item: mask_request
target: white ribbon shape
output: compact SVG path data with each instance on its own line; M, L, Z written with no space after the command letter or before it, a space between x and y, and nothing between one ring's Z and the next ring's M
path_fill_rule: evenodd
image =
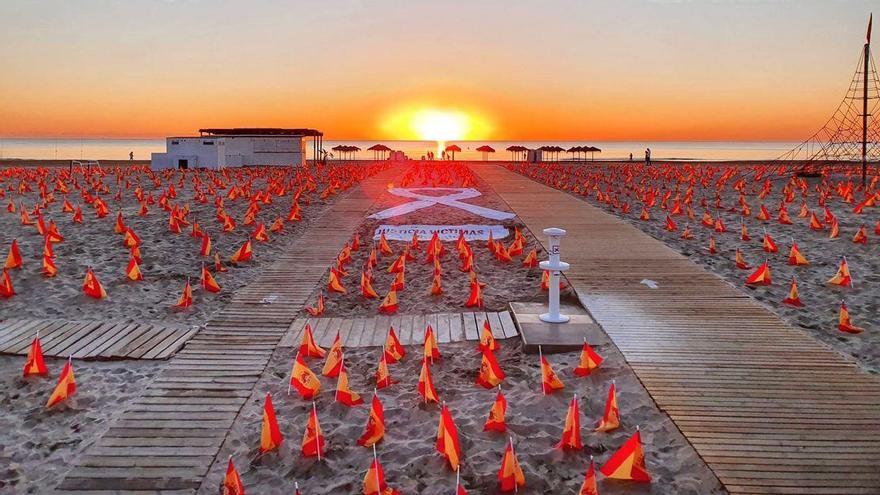
M394 195L416 200L386 209L369 216L369 218L384 219L409 213L438 204L464 210L479 216L496 220L504 220L513 218L516 214L461 202L460 200L474 198L482 195L478 190L471 188L391 188L387 191ZM454 193L441 196L433 196L421 194L414 191L455 191Z

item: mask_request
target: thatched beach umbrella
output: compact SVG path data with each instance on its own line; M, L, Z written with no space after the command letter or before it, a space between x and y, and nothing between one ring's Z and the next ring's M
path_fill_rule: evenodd
M384 158L386 152L390 152L391 148L383 144L375 144L367 149L374 152L374 159L378 159L379 153Z
M452 144L445 147L445 151L448 153L452 152L452 160L456 159L455 158L455 152L461 152L461 149L458 145Z
M601 154L601 149L596 147L590 146L584 147L584 151L586 151L591 153L591 161L595 160L594 159L594 153L596 152L600 152Z
M343 154L346 150L348 147L345 145L338 145L331 148L333 151L337 152L337 156L339 160L343 160Z
M497 150L488 145L484 145L477 148L476 147L476 151L482 152L483 156L483 161L487 161L488 159L488 153L493 153Z

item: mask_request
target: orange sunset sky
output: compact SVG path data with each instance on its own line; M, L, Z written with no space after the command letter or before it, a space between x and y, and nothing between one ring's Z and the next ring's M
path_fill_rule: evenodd
M540 140L800 140L822 125L843 97L860 55L869 10L880 10L880 2L774 1L713 2L681 1L372 1L338 0L323 2L188 0L69 1L3 1L0 8L5 34L0 49L0 136L35 137L153 137L189 133L206 126L302 126L323 129L331 139L419 138L410 121L414 113L431 109L467 115L465 138Z

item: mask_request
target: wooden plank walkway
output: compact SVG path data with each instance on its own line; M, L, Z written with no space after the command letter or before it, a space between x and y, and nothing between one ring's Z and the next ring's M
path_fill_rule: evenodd
M880 379L801 331L791 327L754 300L631 225L580 200L497 166L478 166L473 169L488 182L539 238L546 227L560 227L569 231L561 246L562 260L572 263L568 278L591 313L616 344L656 402L670 416L731 494L880 494L880 399ZM658 282L657 290L640 283L644 278Z
M175 354L197 331L198 327L169 324L160 322L134 322L126 320L76 321L60 319L11 319L0 322L0 354L13 354L26 355L34 337L39 334L44 355L56 357L71 357L79 359L165 359Z
M253 282L240 292L180 351L147 389L76 462L59 487L58 492L118 493L122 491L192 493L198 490L238 413L249 397L279 341L300 312L328 268L376 198L385 189L387 182L396 172L392 169L367 179L325 210L287 250Z
M277 345L281 347L293 347L298 346L306 323L310 323L316 343L325 348L331 347L338 331L344 347L367 347L384 345L389 327L393 327L402 345L421 345L424 340L424 331L430 322L440 344L454 342L478 340L484 319L489 319L494 337L502 339L518 336L518 332L509 311L484 313L447 313L431 315L396 315L390 318L379 315L361 318L299 318L292 323L288 331ZM466 331L467 327L474 331Z

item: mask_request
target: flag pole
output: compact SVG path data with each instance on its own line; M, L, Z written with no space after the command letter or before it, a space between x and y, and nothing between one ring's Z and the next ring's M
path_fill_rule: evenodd
M319 463L321 460L321 446L319 440L320 436L318 433L318 421L316 409L316 404L313 400L313 414L315 418L315 437L316 449Z
M457 495L458 491L458 489L460 486L460 465L456 470L456 478L455 495Z
M511 449L511 453L514 459L515 459L516 456L513 444L512 437L513 436L509 436L509 444ZM516 480L516 476L514 473L514 489L516 494L518 491L518 484ZM539 353L540 351L540 345L539 347Z
M545 381L543 377L543 361L544 361L542 352L542 348L539 344L539 356L540 362L541 376L542 392L546 395L547 393L546 388ZM511 440L511 444L512 446L512 442Z
M342 353L342 355L340 363L340 371L338 376L341 377L344 372L344 353ZM336 390L334 395L334 399L337 403L338 402L339 390L339 378L337 378L337 385Z
M373 445L373 451L375 467L376 467L375 472L377 487L376 486L377 493L382 494L381 482L379 472L379 466L376 449L375 442Z

